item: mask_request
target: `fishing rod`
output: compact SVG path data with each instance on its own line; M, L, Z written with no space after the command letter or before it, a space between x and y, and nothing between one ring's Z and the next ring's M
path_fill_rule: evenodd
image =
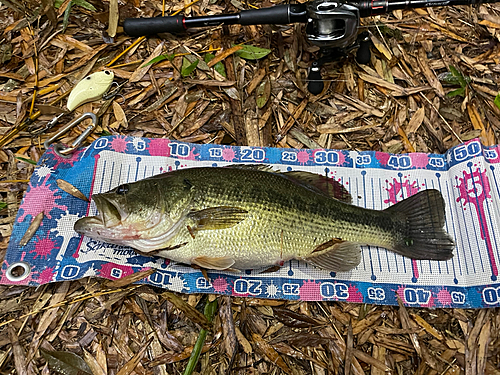
M356 59L358 63L365 64L369 62L371 57L369 36L366 32L358 33L360 18L378 15L382 15L395 10L445 6L468 5L499 2L500 0L366 0L343 1L316 0L302 4L287 4L259 9L244 10L238 13L208 16L186 17L182 15L150 18L129 18L124 20L124 31L131 36L145 36L160 33L175 33L182 32L190 28L194 28L236 24L247 25L306 23L306 37L309 42L320 47L320 58L312 63L308 76L308 88L311 93L317 95L323 90L324 83L321 77L321 66L345 56L349 52L357 48Z

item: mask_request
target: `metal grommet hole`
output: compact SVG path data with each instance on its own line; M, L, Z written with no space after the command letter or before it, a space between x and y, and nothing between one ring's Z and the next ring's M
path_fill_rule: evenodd
M7 279L14 282L19 281L21 281L25 279L30 275L31 271L31 267L28 263L24 262L17 262L12 264L7 268L6 275Z

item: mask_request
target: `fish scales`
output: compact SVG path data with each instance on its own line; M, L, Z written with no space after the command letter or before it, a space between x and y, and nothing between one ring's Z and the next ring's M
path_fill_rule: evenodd
M218 269L234 268L245 269L276 265L290 259L303 259L323 268L352 269L360 260L360 243L384 247L405 255L413 255L417 258L442 260L450 258L454 243L442 229L444 222L444 203L439 192L431 189L383 211L372 210L345 203L333 198L310 182L319 176L304 172L305 180L297 179L297 174L278 173L252 168L212 168L184 169L160 175L134 183L123 185L108 193L100 194L95 204L100 203L101 218L85 218L75 225L75 230L99 239L133 247L142 253L161 256L180 262ZM147 228L147 220L157 223L155 228L141 231L136 228ZM149 218L140 225L137 215ZM84 225L90 221L100 232L96 235L96 229ZM103 233L114 232L104 239ZM106 228L105 222L114 223Z
M363 209L353 206L342 207L343 203L312 193L296 184L277 175L257 171L237 170L239 178L235 180L231 169L221 170L214 180L214 171L208 169L197 178L189 177L193 186L204 186L195 199L195 209L201 210L209 207L226 206L237 206L249 212L249 218L236 226L216 231L199 231L193 240L187 228L179 234L173 246L188 242L188 245L167 251L163 254L174 260L189 256L194 257L207 254L212 257L233 256L236 262L234 266L240 268L263 266L298 256L306 256L319 245L333 238L339 238L346 241L375 242L373 238L380 235L380 229L371 229L369 215L358 215L365 223L356 223L348 218L355 211ZM249 250L243 254L242 248Z

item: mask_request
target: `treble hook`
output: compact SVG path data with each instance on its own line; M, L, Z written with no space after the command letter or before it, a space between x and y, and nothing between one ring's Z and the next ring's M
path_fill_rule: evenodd
M116 85L116 88L112 90L108 90L102 97L104 100L108 100L114 97L118 96L122 97L123 101L123 103L125 102L125 98L124 97L120 92L123 87L129 82L127 81L122 82L124 83L118 84L117 82L113 82L111 86Z

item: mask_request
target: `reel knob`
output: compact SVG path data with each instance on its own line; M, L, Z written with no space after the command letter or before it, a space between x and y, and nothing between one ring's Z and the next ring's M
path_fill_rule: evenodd
M308 89L310 93L314 95L318 95L323 91L324 87L324 83L321 74L321 70L320 66L318 62L314 62L311 67L309 72L308 79Z
M360 64L368 64L370 61L371 57L371 53L370 49L371 43L368 33L362 33L358 38L359 47L356 53L356 61Z

